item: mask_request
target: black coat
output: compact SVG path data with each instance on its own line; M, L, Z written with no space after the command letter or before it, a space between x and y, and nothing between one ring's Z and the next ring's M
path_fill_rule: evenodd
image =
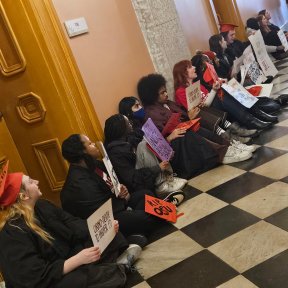
M219 59L219 65L214 65L216 71L219 77L224 78L230 79L231 77L231 72L233 64L233 61L229 55L225 53L221 54L217 54L217 58Z
M75 165L70 165L68 173L63 187L61 192L60 197L63 209L73 215L81 218L86 219L93 213L110 198L112 199L112 206L114 215L122 211L126 210L126 202L124 199L116 198L108 186L103 179L94 172L87 169L83 167ZM102 163L98 162L99 167ZM105 167L101 167L103 171Z
M99 264L82 266L63 276L63 271L64 261L81 250L86 247L91 247L93 244L91 240L86 221L72 216L48 201L46 200L38 200L35 206L35 216L42 228L46 231L54 238L51 245L45 241L28 227L22 217L12 220L6 224L0 232L0 269L3 273L5 283L7 288L68 288L73 287L82 288L87 287L88 280L91 281L90 273L95 274L99 273L94 281L100 285L104 285L107 281L111 283L111 277L121 277L117 280L125 281L125 277L118 268L113 264ZM111 261L115 261L118 255L128 247L127 243L121 233L118 233L101 256L100 262ZM106 276L110 271L114 276Z
M135 168L136 164L136 156L132 146L127 142L120 140L110 142L107 147L107 152L114 168L117 176L119 177L119 181L125 185L131 193L135 190L146 188L147 189L154 190L154 186L155 180L161 171L159 165L152 167L143 168L137 169Z

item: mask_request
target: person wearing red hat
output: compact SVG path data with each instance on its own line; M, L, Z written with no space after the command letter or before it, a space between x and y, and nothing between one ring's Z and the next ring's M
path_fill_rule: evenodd
M242 55L247 45L246 43L236 39L236 33L235 28L239 26L234 24L228 23L221 23L220 26L220 33L224 38L227 43L227 48L226 52L230 57L233 61L234 60Z
M14 173L8 174L8 161L0 173L0 265L6 287L16 288L66 288L75 287L79 288L107 287L124 287L126 280L126 272L130 263L127 258L128 254L135 257L141 250L129 247L125 240L114 241L119 233L114 238L102 255L98 247L94 247L89 234L86 221L72 216L48 201L38 199L42 194L38 186L38 181L20 173ZM119 230L119 225L115 222L115 232ZM124 252L117 260L120 252Z

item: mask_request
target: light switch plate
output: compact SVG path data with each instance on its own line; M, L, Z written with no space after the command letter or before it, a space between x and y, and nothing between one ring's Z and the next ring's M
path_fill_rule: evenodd
M65 27L70 38L75 36L78 35L83 34L88 32L88 27L86 21L84 17L80 17L80 18L68 20L64 22Z

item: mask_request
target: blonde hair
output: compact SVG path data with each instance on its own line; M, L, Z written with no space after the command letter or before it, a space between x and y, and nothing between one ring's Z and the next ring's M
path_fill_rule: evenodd
M25 222L28 227L42 238L42 239L50 244L52 244L53 237L47 232L42 229L37 223L38 221L34 216L34 210L27 205L25 205L21 199L23 196L24 191L25 193L25 189L22 184L21 187L20 192L16 201L16 202L11 205L7 207L0 207L0 231L1 231L6 223L7 223L12 226L18 227L20 230L21 228L12 224L11 221L19 218L23 216Z

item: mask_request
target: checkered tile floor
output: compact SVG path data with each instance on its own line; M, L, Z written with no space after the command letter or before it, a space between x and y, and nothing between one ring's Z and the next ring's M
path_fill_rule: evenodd
M184 213L174 225L168 223L164 228L151 237L149 246L145 247L141 256L137 263L138 272L134 273L129 277L127 287L178 288L208 288L213 287L228 288L284 288L288 286L288 137L288 105L279 114L279 123L269 130L261 134L255 141L259 147L251 159L241 163L220 166L190 180L185 190L188 200L181 205L178 210ZM272 93L275 98L280 94L288 93L288 60L276 63L279 73L275 79Z

